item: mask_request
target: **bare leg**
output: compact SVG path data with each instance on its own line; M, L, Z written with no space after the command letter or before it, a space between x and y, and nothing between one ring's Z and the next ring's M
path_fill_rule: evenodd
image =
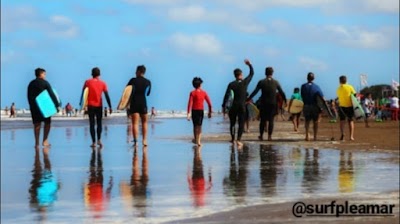
M51 127L51 123L46 123L45 121L44 128L43 142L42 145L45 146L50 146L49 141L48 143L48 138Z
M310 120L306 120L305 123L305 127L306 135L305 140L308 141L309 141L309 130Z
M38 148L40 144L39 143L40 131L41 123L35 123L34 125L34 129L35 143L35 147Z
M349 126L350 136L350 140L354 141L354 121L349 121Z
M297 115L296 118L296 129L298 132L300 121L300 115Z
M200 147L201 143L201 126L195 126L195 144L199 145Z
M297 128L298 124L297 126L298 122L297 124L297 116L296 115L292 115L293 117L292 118L292 122L294 127L294 131L297 132L298 131Z
M137 145L137 141L139 129L138 124L139 126L139 114L137 113L135 113L131 115L132 127L132 133L133 137L134 145Z
M142 133L143 141L142 139L143 146L147 146L147 133L148 125L147 121L148 119L148 115L146 114L141 114L140 117L141 117L142 127Z
M313 132L314 136L314 141L317 141L317 137L318 129L319 122L315 121L313 123L313 128L314 134Z

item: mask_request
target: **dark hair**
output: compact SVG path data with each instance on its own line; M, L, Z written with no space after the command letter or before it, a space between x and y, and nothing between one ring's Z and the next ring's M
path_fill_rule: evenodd
M242 70L238 68L237 68L233 71L235 78L237 78L242 74Z
M310 72L307 74L307 78L308 82L312 82L315 78L314 74L311 72Z
M265 71L265 75L268 76L272 76L274 72L273 68L271 67L266 67Z
M197 88L201 87L200 86L203 82L203 80L199 77L194 77L192 81L192 83L193 87L197 89Z
M35 76L38 77L43 73L46 72L43 68L38 68L36 69L35 70Z
M295 89L294 87L294 93L296 93L300 92L300 90L297 86Z
M339 80L341 84L345 84L347 81L347 77L345 76L341 76L340 75Z
M146 67L143 65L138 65L136 69L136 73L138 73L138 72L143 75L146 73Z
M92 77L94 78L100 76L100 69L98 67L94 67L92 70Z

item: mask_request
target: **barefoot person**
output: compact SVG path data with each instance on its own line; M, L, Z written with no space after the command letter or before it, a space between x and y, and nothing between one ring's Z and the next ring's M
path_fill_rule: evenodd
M102 128L102 120L103 110L102 97L102 93L104 93L109 107L110 114L112 113L110 97L109 96L107 86L105 82L100 79L100 68L96 67L92 69L92 78L85 81L82 91L80 105L82 105L83 95L84 91L87 86L89 93L87 99L87 112L89 117L90 131L92 142L91 147L96 147L96 142L95 121L96 119L97 129L97 145L102 146L101 138Z
M354 140L354 123L353 119L354 115L354 111L352 105L351 98L351 94L357 94L352 85L347 84L347 77L345 76L340 76L339 79L340 85L338 89L337 88L337 93L339 104L339 108L340 126L341 136L340 140L344 140L344 132L345 120L347 119L349 126L350 136L350 140Z
M195 77L192 82L192 86L196 89L192 91L191 90L189 98L187 112L187 118L190 122L190 118L192 118L193 126L193 130L194 136L193 143L199 146L201 145L201 141L202 123L204 115L204 101L206 101L208 105L208 118L211 118L212 114L212 107L210 99L208 95L201 87L203 82L200 77Z
M44 132L42 144L44 146L50 146L48 139L49 134L51 127L51 117L44 118L36 102L36 98L42 91L47 90L56 108L59 108L60 106L56 96L53 91L49 83L45 79L46 75L46 71L41 68L36 68L35 73L36 78L29 83L27 91L28 101L29 103L32 120L34 127L35 143L35 147L39 147L39 142L41 122L44 122Z
M297 132L298 132L299 127L300 119L301 112L297 113L291 114L293 126L294 126L294 131ZM290 99L288 108L291 108L291 106L293 102L293 100L298 100L302 101L302 98L300 94L300 89L296 87L294 90L294 92L291 97L291 101Z
M309 128L311 120L313 121L313 138L315 142L317 140L318 126L318 121L321 111L321 110L317 103L317 97L318 95L322 97L324 97L324 96L319 86L313 82L315 78L314 74L310 71L307 75L307 83L303 84L301 87L301 96L303 100L304 104L303 112L305 119L305 124L306 136L304 140L309 141Z
M278 91L286 105L286 97L278 81L272 78L274 71L272 67L266 67L265 72L266 78L259 81L254 91L249 96L248 100L251 100L260 90L262 91L260 103L260 109L261 107L260 113L259 136L259 140L263 140L263 136L265 127L268 121L268 141L272 141L272 136L274 125L274 118L277 112L277 99L276 95Z
M234 93L234 97L233 102L229 111L230 126L231 142L234 143L235 141L235 128L236 120L238 120L238 124L239 126L237 134L237 142L238 146L242 146L241 139L244 129L244 123L246 110L245 109L247 88L254 74L254 71L250 61L246 59L245 64L249 66L250 71L248 76L244 80L243 77L242 71L238 68L233 71L236 80L230 83L227 88L222 106L223 112L225 116L226 111L226 107L225 107L228 101L230 92L233 91Z
M136 146L139 133L139 118L141 119L142 125L142 144L147 147L147 129L148 111L146 99L146 96L149 96L151 91L151 82L144 77L147 68L143 65L138 65L136 71L136 77L131 79L130 80L127 85L132 85L132 92L130 100L130 104L129 113L131 117L134 146Z

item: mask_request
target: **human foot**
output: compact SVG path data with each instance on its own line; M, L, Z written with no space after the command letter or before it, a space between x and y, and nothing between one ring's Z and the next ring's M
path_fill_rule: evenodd
M45 146L48 147L52 145L47 141L49 140L44 140L42 144L42 146Z
M93 148L96 147L96 143L94 142L89 146Z
M98 146L102 146L102 144L101 140L98 140L97 143Z

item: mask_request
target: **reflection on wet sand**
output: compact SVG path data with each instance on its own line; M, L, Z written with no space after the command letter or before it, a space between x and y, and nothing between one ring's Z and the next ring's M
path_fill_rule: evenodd
M110 176L107 189L103 194L103 184L104 180L103 175L103 164L101 152L102 147L92 149L92 151L89 169L89 181L84 186L84 201L86 206L93 214L93 218L101 218L102 214L106 209L107 204L109 203L111 192L113 185L113 180L112 176Z
M193 161L192 175L190 177L190 168L188 169L187 176L189 187L193 201L194 207L200 207L206 205L205 200L206 193L210 190L212 186L212 182L211 171L208 172L208 181L207 183L204 177L203 166L203 164L201 154L201 146L199 147L193 147L194 154Z
M35 151L35 155L34 166L32 172L32 179L30 185L29 192L30 196L29 198L30 208L35 212L39 212L39 221L45 220L48 207L52 206L57 199L57 194L60 185L57 181L51 170L51 164L49 158L49 148L43 148L43 154L44 170L42 166L40 159L40 149L36 147Z
M303 193L314 193L320 190L321 190L321 185L327 178L328 173L329 175L329 170L323 170L320 168L319 159L319 150L315 149L308 149L306 147L305 152L304 161L304 165L302 185L302 189ZM310 152L312 150L312 159Z
M149 173L148 168L149 166L147 154L147 147L143 147L142 152L143 152L142 159L142 169L140 173L140 169L138 151L139 148L135 147L132 162L132 173L129 184L125 181L121 181L120 186L120 192L125 204L128 211L133 207L138 211L133 215L136 217L147 217L148 199L150 193L148 187L149 177Z
M230 161L229 176L224 178L223 182L224 194L228 197L233 197L236 203L241 203L245 202L246 197L247 193L247 182L249 155L249 147L244 144L243 149L239 149L235 153L235 148L231 145ZM237 156L237 161L235 160Z
M353 192L354 188L354 171L352 157L352 153L350 152L347 153L347 157L346 159L345 151L341 149L340 153L339 168L338 178L339 190L342 193L348 193Z
M269 145L260 145L260 151L259 149L260 157L260 173L261 187L261 191L264 196L272 196L276 194L277 182L277 170L279 165L280 167L280 162L281 162L277 155L277 150L275 150L273 146Z
M72 134L72 128L70 127L66 127L65 131L66 129L66 138L69 142L71 140Z

